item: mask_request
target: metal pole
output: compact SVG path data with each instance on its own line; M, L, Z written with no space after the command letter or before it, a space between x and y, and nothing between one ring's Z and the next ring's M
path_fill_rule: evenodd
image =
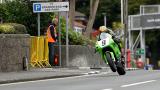
M104 19L104 25L107 26L107 18L105 14Z
M145 32L146 31L142 30L142 33L143 37L142 35L143 40L142 38L143 42L142 40L143 45L142 48L144 49L144 53L142 57L144 61L145 66L147 64L146 59L146 49L145 36Z
M160 4L158 7L158 13L160 13Z
M145 65L146 65L146 61L144 60L146 60L145 49L145 31L144 31L142 26L141 26L140 33L140 42L141 46L140 44L142 50L143 49L144 50L144 54L141 54L141 58ZM141 12L140 13L141 17L144 15L144 8L145 7L141 8L140 9ZM143 24L141 21L141 25ZM141 19L141 20L142 20L143 19Z
M68 33L68 12L65 13L67 13L66 16L66 66L68 66L69 62L69 51L68 44L69 46Z
M106 14L104 14L104 25L106 26L107 25L106 21L107 19L106 18Z
M140 41L141 39L140 43L141 41L140 45L141 43L140 47L141 45L141 51L143 49L144 50L144 54L141 54L141 58L145 65L145 33L141 27L140 34Z
M129 40L128 41L129 42L129 49L132 50L131 47L132 46L132 40L131 40L131 30L130 27L128 29L129 34L128 33L129 37L128 38ZM129 16L129 21L131 21L131 19L130 19L131 17ZM131 23L129 22L129 24ZM130 26L130 25L129 25Z
M58 35L59 47L59 65L61 66L62 65L61 58L61 23L60 16L60 12L58 12L58 28L59 32L58 30L59 37Z
M102 13L102 14L104 17L104 26L106 26L106 22L107 18L106 17L106 13Z
M121 0L121 22L122 26L124 23L123 19L124 15L124 9L123 6L124 8L123 4L124 6L123 0Z
M37 13L38 19L37 18L38 28L38 36L40 36L40 13Z

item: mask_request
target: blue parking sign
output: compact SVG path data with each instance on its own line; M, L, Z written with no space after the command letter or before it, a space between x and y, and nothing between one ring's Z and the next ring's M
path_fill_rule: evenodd
M41 4L34 4L34 9L33 7L34 12L40 12L41 10Z

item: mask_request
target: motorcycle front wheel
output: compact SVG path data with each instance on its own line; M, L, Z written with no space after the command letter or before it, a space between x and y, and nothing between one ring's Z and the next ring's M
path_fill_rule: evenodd
M104 53L106 54L106 57L108 64L113 72L116 72L117 69L115 64L111 57L111 54L108 52Z

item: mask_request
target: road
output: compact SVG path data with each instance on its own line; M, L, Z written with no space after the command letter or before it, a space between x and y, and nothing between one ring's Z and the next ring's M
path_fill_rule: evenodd
M65 78L53 79L36 81L24 82L15 83L7 84L1 84L0 86L0 90L160 90L160 71L157 70L153 71L137 70L135 71L128 71L126 75L122 76L120 76L116 73L104 73L92 75L88 75L73 77Z

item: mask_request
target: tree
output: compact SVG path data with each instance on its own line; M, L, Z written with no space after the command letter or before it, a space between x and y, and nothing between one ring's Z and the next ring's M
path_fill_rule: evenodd
M135 14L139 13L140 9L139 11L140 5L145 5L145 0L135 0L137 1L133 0L128 0L128 12L131 16L131 14Z
M85 36L90 37L90 33L92 32L92 29L96 15L97 9L99 4L99 0L95 0L94 2L91 0L90 1L90 12L89 19L86 30L85 35Z
M120 6L120 0L99 0L99 3L96 16L93 26L94 29L98 29L100 27L98 26L104 25L104 20L103 22L104 18L103 20L104 17L103 13L106 13L107 19L107 25L108 27L112 27L112 22L116 22L114 21L119 22L121 19L120 14L121 10L120 12L121 9L120 8L121 4ZM89 9L91 8L89 7L91 2L89 1L93 1L92 2L96 0L77 0L78 5L77 3L76 6L76 10L81 12L84 13L89 17L90 13L90 11L93 11Z
M70 27L73 31L74 22L75 14L75 0L70 0L70 8L69 15L70 23Z
M112 27L112 23L115 22L120 22L121 18L120 13L121 15L121 11L120 7L121 5L120 4L120 0L100 0L99 7L97 11L98 15L97 13L94 25L94 29L95 27L96 29L100 27L98 26L104 25L104 20L103 22L104 18L103 20L104 16L103 13L105 13L107 18L107 22L105 23L107 23L107 27L113 28Z

